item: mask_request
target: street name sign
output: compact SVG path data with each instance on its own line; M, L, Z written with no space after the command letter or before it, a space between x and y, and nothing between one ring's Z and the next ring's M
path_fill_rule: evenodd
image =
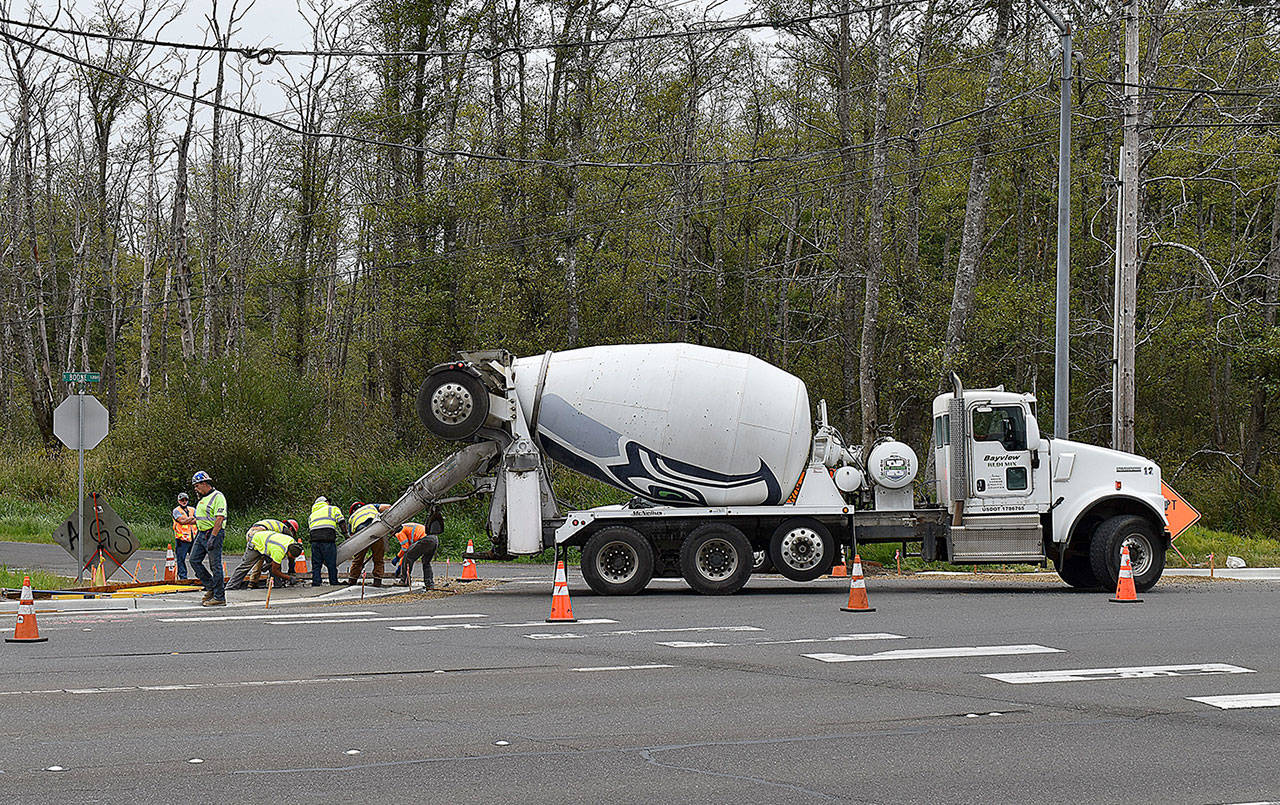
M82 382L96 383L101 381L101 374L97 372L90 372L86 371L80 372L74 372L68 371L63 373L63 383Z

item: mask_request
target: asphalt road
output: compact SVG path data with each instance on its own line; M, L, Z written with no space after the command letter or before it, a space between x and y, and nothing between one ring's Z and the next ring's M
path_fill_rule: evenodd
M733 598L698 597L678 582L657 582L643 595L628 599L593 597L575 572L569 578L577 624L546 624L551 584L544 568L528 568L526 579L442 600L292 607L278 615L247 608L166 613L42 615L43 645L2 645L0 788L6 801L115 802L422 801L437 802L1011 802L1251 802L1280 799L1280 706L1223 709L1188 697L1280 693L1280 630L1273 582L1163 582L1139 604L1123 605L1047 583L871 578L872 614L843 613L848 584L838 579L802 585L762 576ZM989 675L1113 668L1070 681Z

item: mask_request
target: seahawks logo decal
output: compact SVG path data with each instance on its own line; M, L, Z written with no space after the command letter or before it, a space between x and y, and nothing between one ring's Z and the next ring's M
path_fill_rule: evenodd
M756 471L746 474L726 474L664 456L637 442L625 438L619 433L579 411L557 395L550 394L543 397L537 426L542 447L553 460L583 474L650 499L678 505L708 505L704 493L708 490L732 490L759 487L760 492L758 505L774 505L781 502L781 485L762 459ZM561 434L574 434L571 442Z

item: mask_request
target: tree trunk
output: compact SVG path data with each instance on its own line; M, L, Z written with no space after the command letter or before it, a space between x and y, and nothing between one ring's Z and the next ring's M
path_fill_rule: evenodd
M1273 212L1265 274L1262 312L1263 330L1262 339L1271 338L1277 323L1277 308L1280 303L1280 175L1278 175L1273 191ZM1250 411L1246 426L1243 450L1243 464L1246 474L1256 477L1261 467L1261 450L1269 422L1269 394L1263 379L1255 379L1251 398Z
M984 110L980 117L966 200L965 214L951 309L945 337L942 364L943 374L958 367L959 356L964 346L967 323L972 312L976 295L978 270L985 237L985 219L991 178L989 164L991 133L999 113L997 106L1001 91L1011 9L1009 0L997 0L997 23L993 39L989 77L983 97ZM946 382L940 378L939 388Z
M859 365L859 394L861 403L863 455L868 455L878 430L878 395L876 371L880 286L884 270L884 219L889 189L887 177L888 127L888 83L892 56L891 45L892 5L884 4L880 10L879 50L877 65L872 155L872 170L868 232L868 248Z

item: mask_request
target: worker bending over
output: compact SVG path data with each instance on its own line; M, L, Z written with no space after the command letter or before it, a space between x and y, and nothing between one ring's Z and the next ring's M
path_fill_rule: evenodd
M388 577L385 571L385 540L381 538L352 557L347 584L354 584L358 581L367 557L372 556L374 570L374 586L381 586L381 580ZM378 514L390 508L389 504L366 504L358 501L351 504L349 511L349 519L352 538L356 537L362 529L366 528L376 519Z
M339 582L337 559L337 540L340 534L345 537L347 533L347 521L339 507L331 505L325 496L321 495L314 502L309 519L309 538L312 549L312 587L321 585L322 564L328 571L329 583L336 586Z
M241 563L235 570L226 585L228 589L241 589L246 586L245 579L253 571L255 578L271 563L271 575L286 580L291 577L281 575L278 571L278 564L283 561L283 552L297 545L296 552L289 553L289 559L295 558L302 553L302 544L294 539L299 525L293 520L284 520L264 519L255 523L246 533L246 550ZM279 557L267 549L273 544L266 537L277 537L280 545Z
M426 526L416 523L405 523L396 534L401 548L394 561L398 569L398 586L410 586L412 569L415 562L422 561L424 589L433 589L433 571L431 562L439 544L439 536L443 531L443 520L438 509L433 507Z

